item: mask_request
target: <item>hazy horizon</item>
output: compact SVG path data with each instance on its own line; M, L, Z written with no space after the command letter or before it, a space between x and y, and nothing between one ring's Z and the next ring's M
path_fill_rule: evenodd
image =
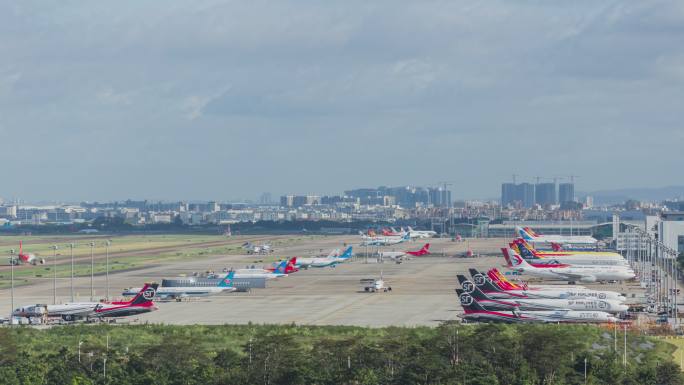
M577 175L576 191L683 185L684 95L684 3L669 1L641 3L579 1L566 3L524 2L407 2L399 1L324 3L212 1L128 1L113 3L71 2L54 4L30 1L0 4L0 137L4 141L1 198L29 201L199 200L257 199L262 192L271 192L274 200L283 193L339 194L351 188L406 185L431 186L450 180L455 199L498 197L501 182L547 177Z

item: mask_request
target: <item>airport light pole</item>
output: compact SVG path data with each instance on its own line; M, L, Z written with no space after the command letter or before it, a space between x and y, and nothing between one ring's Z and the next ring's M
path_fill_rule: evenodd
M73 250L74 246L74 242L69 244L70 248L71 266L70 292L70 301L73 302L74 300L74 254Z
M105 297L108 302L109 299L109 278L108 274L109 270L109 247L112 241L108 240L105 242L106 254L106 293Z
M624 349L623 362L623 366L626 367L627 365L627 326L625 323L624 328Z
M56 271L57 267L57 262L56 264L58 246L57 245L53 245L53 295L53 304L56 304L56 294L57 290L56 285L57 275Z
M92 302L94 299L94 246L94 242L90 242L90 246L91 250L90 255L91 253L91 268L90 287L90 301Z
M10 253L11 277L11 300L10 321L10 325L12 324L11 320L14 309L14 270L15 258L14 256L15 250L11 248Z

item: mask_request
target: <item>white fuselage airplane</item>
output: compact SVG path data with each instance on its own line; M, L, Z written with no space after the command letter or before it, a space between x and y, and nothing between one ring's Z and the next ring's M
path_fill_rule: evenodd
M387 246L402 243L408 241L410 238L408 232L404 237L394 236L383 236L369 237L364 235L362 245L369 246Z
M516 227L517 232L525 241L534 243L557 244L586 245L595 245L598 241L594 238L590 236L574 236L552 235L539 235L535 233L531 233L527 230L520 227Z
M261 254L259 255L267 254L271 252L273 252L273 250L270 244L255 245L250 242L247 242L241 246L246 250L248 254Z
M412 238L431 238L437 235L438 234L434 231L423 231L413 230L409 225L408 229L408 233L411 239Z
M220 281L217 286L210 286L204 287L200 286L184 287L159 287L156 292L156 297L162 300L180 300L184 298L197 297L201 297L224 293L232 292L238 290L231 285L234 278L235 272L230 272L227 276ZM141 291L141 288L130 288L122 292L122 296L134 296Z
M342 255L337 255L340 250L336 250L332 252L326 257L301 258L297 258L294 266L306 269L310 267L334 267L338 264L348 261L352 255L352 246L349 246Z
M273 272L263 269L257 269L238 269L235 273L234 278L261 278L272 279L281 277L285 277L289 274Z
M540 277L572 281L590 282L615 280L619 281L631 279L635 277L635 273L631 268L620 266L597 266L593 265L575 266L573 265L561 267L533 267L511 249L501 249L511 268L528 274Z
M430 244L426 243L422 248L416 251L383 251L379 253L381 259L389 259L397 261L403 260L405 258L410 258L411 256L415 257L422 256L430 254L429 251Z
M620 301L604 299L580 298L567 299L563 298L526 298L494 299L480 290L476 285L469 281L464 281L459 277L464 291L472 296L485 308L493 310L511 310L516 309L528 311L559 310L596 310L617 313L627 311L629 307Z
M550 299L556 298L563 299L575 299L584 298L591 299L612 300L622 302L626 301L626 297L619 293L611 291L601 291L575 287L565 287L558 285L553 288L547 288L536 290L506 290L500 287L488 277L480 273L473 269L470 269L474 284L483 292L488 296L495 299L535 298L541 299L545 298ZM459 281L461 281L462 276L459 276Z
M532 246L525 242L520 240L516 240L511 245L515 246L520 251L520 255L532 263L554 263L552 262L576 265L616 265L629 266L628 262L620 253L610 252L567 251L541 251L535 250Z
M475 299L469 294L457 289L460 301L465 313L462 317L467 320L482 321L489 321L515 323L577 322L582 323L598 323L619 322L619 319L609 313L602 311L576 311L567 309L534 311L522 311L516 308L508 311L492 311L485 308Z
M34 305L22 307L13 311L12 315L15 317L59 317L66 321L71 321L86 318L94 318L117 317L136 315L156 310L156 306L152 301L155 296L158 285L156 284L146 284L136 295L132 300L120 302L92 302L70 303L51 305Z

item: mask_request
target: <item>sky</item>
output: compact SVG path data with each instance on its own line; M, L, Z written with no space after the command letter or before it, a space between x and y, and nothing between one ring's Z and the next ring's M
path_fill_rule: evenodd
M452 184L454 198L497 197L501 182L517 179L576 175L577 190L587 191L626 187L657 187L684 183L684 2L678 1L385 1L125 1L116 2L0 0L0 137L4 160L0 169L0 197L28 201L61 201L141 199L166 200L219 200L256 199L261 193L336 194L355 187Z

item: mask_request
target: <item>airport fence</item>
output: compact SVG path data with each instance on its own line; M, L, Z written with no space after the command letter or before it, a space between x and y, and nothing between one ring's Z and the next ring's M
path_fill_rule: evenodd
M646 308L647 312L658 315L658 323L669 323L674 329L679 327L681 318L678 312L678 296L680 296L680 274L678 266L678 253L661 242L653 235L634 225L627 225L620 235L622 241L619 250L628 261L636 274L641 286L646 290Z

